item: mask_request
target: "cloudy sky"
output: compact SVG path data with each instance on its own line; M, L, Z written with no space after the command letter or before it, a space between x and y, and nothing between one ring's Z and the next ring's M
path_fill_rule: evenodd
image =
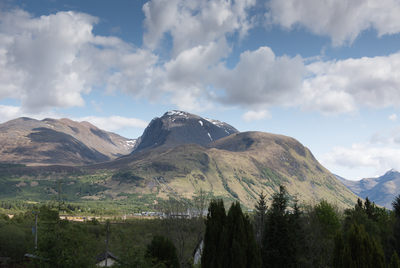
M381 175L390 168L400 169L400 1L396 0L176 0L121 0L117 1L101 0L0 0L0 123L23 115L40 119L47 117L59 118L63 117L89 121L102 128L132 138L140 136L146 125L154 116L161 116L166 110L179 109L230 123L241 131L256 130L288 135L297 139L310 149L321 163L334 173L350 179Z

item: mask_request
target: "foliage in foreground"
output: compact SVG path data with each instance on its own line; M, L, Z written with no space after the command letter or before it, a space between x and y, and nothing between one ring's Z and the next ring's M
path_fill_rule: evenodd
M368 199L364 201L359 200L354 208L341 211L325 200L316 205L300 207L290 199L285 189L281 187L273 196L272 202L268 207L261 193L253 215L247 215L243 212L239 203L233 203L227 212L223 200L214 200L210 203L205 221L201 216L189 219L171 216L183 209L175 200L167 207L171 217L164 219L142 219L111 222L109 234L109 250L118 257L120 267L193 267L193 252L203 237L204 245L201 267L400 267L400 196L393 201L393 212L378 207ZM35 209L38 219L38 248L34 249L34 234L31 229L36 219L32 211L17 215L10 220L6 215L0 216L0 257L9 257L9 265L25 266L30 264L42 267L95 267L97 255L105 252L106 226L96 220L84 222L71 222L59 219L58 210L50 206L43 206ZM33 260L24 258L24 253L31 253L41 258Z
M284 187L280 187L279 191L273 195L272 205L268 208L265 203L264 195L260 194L253 220L254 233L257 238L257 244L252 246L253 241L250 235L240 235L252 230L251 226L241 223L246 221L246 216L237 212L241 209L238 205L232 206L227 216L225 212L223 203L220 199L211 202L206 222L206 227L204 251L202 262L202 267L358 267L399 267L400 231L400 196L393 202L394 212L378 207L367 198L363 203L360 199L354 208L341 212L334 206L323 200L314 207L304 207L300 209L296 202L289 204L289 197ZM233 237L238 237L241 242L235 245L227 243L227 241L235 241L230 232L225 230L232 227L236 232ZM237 211L234 218L228 219L230 214L234 209ZM248 259L255 260L250 266ZM241 249L232 254L236 247Z

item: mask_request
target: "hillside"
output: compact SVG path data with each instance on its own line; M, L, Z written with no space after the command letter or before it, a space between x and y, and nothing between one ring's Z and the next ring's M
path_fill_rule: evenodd
M0 124L0 162L7 163L14 163L30 165L82 165L108 161L131 152L135 143L135 140L125 138L113 133L102 130L87 122L76 122L69 119L51 119L37 120L29 118L20 118Z
M341 180L343 183L345 185L356 194L363 198L367 197L372 201L379 205L383 206L389 209L392 209L392 203L395 198L400 192L400 172L392 169L381 176L376 178L367 178L357 181L352 181L344 179Z
M62 181L62 189L65 200L77 202L92 200L108 202L115 201L147 206L155 204L169 196L191 198L198 190L212 191L215 196L230 200L240 200L246 207L253 208L259 193L264 192L270 198L278 189L280 184L285 185L293 199L297 199L301 202L312 203L325 199L341 207L348 207L354 204L357 197L341 183L314 158L310 151L293 138L261 132L237 133L221 139L205 147L193 144L181 145L169 148L160 147L140 152L112 161L71 170L61 169L48 170L49 166L35 171L31 167L11 169L7 176L7 180L0 180L1 187L0 198L9 197L34 200L38 199L51 200L57 192L57 179Z
M246 132L233 134L210 144L207 148L196 145L185 145L167 149L151 151L139 157L114 161L119 170L124 170L124 173L114 174L113 178L104 185L111 188L107 193L120 192L113 189L113 185L117 180L119 189L130 189L130 193L151 193L161 197L176 193L190 198L193 193L201 189L212 192L217 196L222 196L232 199L238 199L247 206L252 207L261 191L270 196L277 190L280 184L285 185L292 197L307 203L325 199L342 207L352 205L357 198L314 158L310 151L293 138L261 132ZM133 179L136 188L130 188ZM132 177L126 176L131 173Z
M61 182L63 199L70 202L113 202L150 207L169 197L184 198L191 199L195 193L202 190L229 201L238 200L249 208L253 208L259 194L264 191L270 199L282 183L286 187L293 200L298 200L303 203L314 203L324 199L341 207L348 207L354 204L357 197L317 161L309 150L293 138L285 136L261 132L247 132L239 133L234 127L216 120L206 119L182 111L171 111L152 121L139 139L134 151L111 161L102 162L120 154L108 154L103 150L111 139L111 144L124 144L127 153L133 148L126 145L131 141L122 138L118 142L112 134L102 131L87 123L78 123L66 119L58 120L44 120L18 119L14 121L15 127L11 128L25 143L20 142L14 155L20 157L19 163L53 163L68 159L72 163L87 161L90 165L77 167L57 166L25 167L17 165L0 165L0 199L39 200L54 200ZM22 151L34 148L33 153L27 155L30 159L22 161ZM15 124L20 120L28 121L28 126L21 130L20 124ZM85 150L101 156L97 158L86 157ZM43 135L54 132L58 135ZM34 162L34 155L39 158ZM12 155L6 151L5 156ZM104 148L98 146L103 144Z

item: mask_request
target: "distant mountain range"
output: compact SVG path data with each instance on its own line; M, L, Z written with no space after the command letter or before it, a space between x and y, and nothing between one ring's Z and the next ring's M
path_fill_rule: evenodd
M392 209L392 203L396 196L400 195L400 172L393 169L381 176L376 178L366 178L358 181L354 181L348 180L336 175L337 178L352 191L357 195L363 198L367 197L372 201L379 205L383 206L389 209Z
M69 119L51 119L37 120L23 117L0 124L0 162L16 163L30 165L52 165L56 164L65 165L81 165L97 163L111 160L123 155L129 154L133 150L136 140L122 137L116 134L102 130L87 122L76 122Z
M315 203L322 199L327 200L341 207L350 207L358 198L317 161L309 150L293 138L285 136L261 132L240 132L228 124L181 111L169 111L159 118L154 118L136 142L99 129L87 123L77 123L67 119L57 120L46 119L41 121L29 119L19 119L5 123L7 131L3 131L2 141L12 135L18 135L21 142L0 152L2 162L37 164L55 163L65 165L60 167L49 166L43 167L0 166L0 198L10 198L40 200L50 200L57 191L56 180L64 181L63 192L68 201L99 200L109 201L122 200L150 205L170 196L189 199L200 190L211 191L215 196L230 200L238 200L251 209L262 191L270 198L279 189L279 185L284 185L293 199L308 203ZM23 154L30 151L33 156L29 158ZM78 166L85 162L92 165Z

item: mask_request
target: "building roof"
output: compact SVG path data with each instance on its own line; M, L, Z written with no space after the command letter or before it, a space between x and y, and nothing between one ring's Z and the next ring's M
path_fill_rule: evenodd
M96 258L97 262L100 262L106 259L106 258L110 258L116 260L114 261L119 261L117 257L112 253L109 251L105 252L104 252L100 254L98 254Z

